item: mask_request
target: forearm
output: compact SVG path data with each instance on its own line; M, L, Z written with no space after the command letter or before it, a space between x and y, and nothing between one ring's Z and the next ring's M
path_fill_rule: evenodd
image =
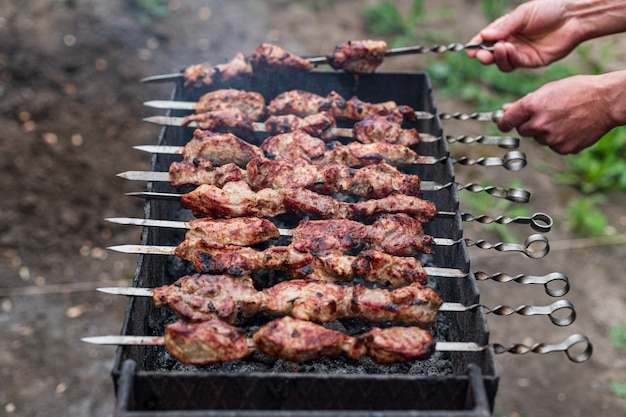
M572 19L576 19L580 24L583 30L584 41L590 39L626 31L626 1L622 0L572 0L563 4L566 10L566 14Z

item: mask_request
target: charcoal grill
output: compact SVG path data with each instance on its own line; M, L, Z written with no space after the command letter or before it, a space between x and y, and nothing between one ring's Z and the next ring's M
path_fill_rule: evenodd
M117 395L116 416L232 416L236 415L255 416L369 415L394 416L486 416L492 413L499 377L493 349L476 352L439 352L427 361L384 367L367 363L349 363L341 358L325 360L318 364L286 364L281 367L262 358L204 367L182 366L167 357L162 347L146 346L125 346L118 348L112 373ZM377 102L392 100L437 115L429 78L425 73L376 73L355 78L345 73L315 71L294 76L275 76L239 79L218 87L237 88L261 92L267 101L285 90L299 89L325 95L334 90L344 97L355 95L365 101ZM446 247L437 247L436 253L421 258L423 265L458 269L469 275L465 278L429 277L429 283L445 301L471 305L479 302L479 293L474 277L469 270L470 262L466 245L462 243ZM437 340L468 342L486 345L490 339L484 312L479 308L462 313L442 313L433 331ZM156 309L150 298L130 297L121 334L128 335L161 335L165 324L173 318L168 309ZM191 271L190 266L174 256L139 255L133 286L154 287L168 284ZM462 223L458 208L458 191L454 186L437 191L424 191L424 198L433 201L440 211L456 212L454 217L438 217L424 228L429 235L454 239L462 238ZM147 200L144 209L147 219L188 220L192 215L175 201ZM444 184L454 181L453 163L449 160L435 165L416 165L409 170L424 179ZM184 231L162 228L145 228L142 237L143 245L177 245L184 237ZM189 128L165 126L158 137L158 145L184 145L194 131ZM421 154L439 157L448 155L447 141L418 144L416 151ZM420 120L411 125L422 132L442 137L443 131L439 118ZM177 84L172 93L172 100L195 101L206 91L190 91ZM152 158L152 170L165 172L176 156L158 154ZM148 190L160 192L181 192L165 183L148 183ZM168 115L183 116L182 112L170 111Z

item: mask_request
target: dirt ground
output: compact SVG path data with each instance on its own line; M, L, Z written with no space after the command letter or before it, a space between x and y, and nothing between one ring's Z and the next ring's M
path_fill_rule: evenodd
M139 242L139 229L108 224L103 218L115 216L142 217L141 201L125 196L125 192L142 190L142 186L116 178L116 172L149 169L149 156L130 147L155 143L158 129L140 120L153 113L141 105L147 99L167 99L172 85L143 85L137 81L145 76L175 71L189 64L206 61L217 63L230 59L235 51L250 51L263 41L275 42L298 54L325 53L344 40L368 37L359 13L365 1L338 2L168 1L165 15L157 19L129 6L132 1L59 0L0 0L0 163L2 167L0 209L0 416L112 416L115 398L110 374L115 348L81 344L80 337L119 333L127 300L95 292L98 286L127 285L134 272L136 257L106 251L109 245ZM611 195L604 209L618 238L614 241L575 239L567 230L563 205L576 191L556 184L533 165L541 159L558 168L563 160L525 140L520 149L528 154L530 165L516 174L497 168L457 168L457 180L462 183L486 181L503 187L516 178L533 194L530 210L546 212L555 219L555 227L549 234L552 252L543 260L530 260L524 256L469 248L474 272L541 275L559 271L569 277L572 291L564 297L575 305L578 319L569 327L556 328L544 317L488 317L493 341L509 345L514 343L557 342L576 332L587 335L594 344L594 356L584 364L573 364L562 354L500 355L501 377L494 416L614 416L626 414L625 403L608 388L613 381L626 381L626 350L612 347L608 334L610 328L626 321L626 291L623 280L626 255L626 195ZM443 30L446 40L465 41L485 24L477 1L427 1L430 10L454 4L455 15L443 20L435 16L426 28ZM553 303L540 286L480 282L481 301L488 306ZM485 124L451 121L444 123L444 132L452 134L484 134ZM420 57L390 59L381 70L420 70ZM438 86L434 85L435 100L441 111L471 111L467 104L438 95ZM494 239L479 225L467 224L466 236L475 239ZM531 231L525 226L510 226L522 239ZM465 147L466 153L487 148ZM404 9L411 1L396 1Z

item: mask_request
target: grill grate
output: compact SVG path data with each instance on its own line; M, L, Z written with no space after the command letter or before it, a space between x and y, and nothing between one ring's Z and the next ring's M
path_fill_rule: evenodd
M365 358L353 363L340 359L325 359L313 365L281 363L256 354L246 360L204 367L184 366L170 359L161 347L145 346L119 347L112 373L118 395L118 415L165 415L172 410L186 410L190 415L235 415L226 410L247 410L241 415L323 415L325 410L344 410L346 415L354 415L359 410L383 410L390 415L438 415L443 410L461 412L453 415L490 415L499 379L492 350L475 353L438 353L426 361L382 367ZM261 92L267 101L285 90L300 89L323 95L335 91L347 98L355 94L364 101L378 102L392 100L418 110L436 113L428 76L422 73L379 73L362 76L356 81L351 75L335 72L313 72L291 77L246 78L222 87L247 89ZM475 342L482 345L488 343L488 331L484 314L478 309L462 313L441 313L433 332L437 340ZM152 287L169 284L193 270L189 264L172 256L141 255L138 260L133 286ZM130 298L122 333L137 335L160 335L173 316L169 309L156 309L149 298ZM429 277L429 283L445 301L470 305L478 302L479 292L472 275L464 279ZM464 243L436 249L436 254L422 257L423 265L459 269L469 274L469 257ZM175 201L147 200L144 217L155 219L186 220L192 216ZM424 227L426 233L439 237L458 239L462 237L461 219L459 214L452 218L438 217ZM418 174L422 179L445 183L455 180L450 160L436 165L412 167L408 172ZM184 237L184 231L160 228L145 228L142 245L177 245ZM424 198L433 201L440 211L458 212L458 192L452 187L434 192L424 192ZM158 145L183 145L192 135L193 129L167 126L161 132ZM447 142L439 141L417 145L417 153L439 157L448 155ZM436 119L420 120L410 127L438 136L443 134L440 121ZM153 157L152 170L167 171L170 163L180 157L160 154ZM208 90L190 92L179 86L173 90L172 99L192 101ZM165 183L151 183L148 190L162 192L181 192ZM359 330L364 324L352 319L338 324L349 332ZM171 111L169 115L182 116L182 112Z

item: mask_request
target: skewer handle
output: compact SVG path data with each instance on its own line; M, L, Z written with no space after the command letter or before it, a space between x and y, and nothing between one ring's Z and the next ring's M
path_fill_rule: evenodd
M549 252L550 247L547 237L541 234L533 234L526 239L523 245L499 242L500 243L492 244L484 240L474 241L470 239L464 239L468 247L475 246L479 248L488 250L493 249L502 252L520 252L533 259L539 259L545 257Z
M500 305L490 308L481 304L477 304L466 306L459 303L445 303L441 306L440 311L451 312L463 312L478 308L482 309L487 314L492 314L500 316L509 316L515 314L523 316L528 316L543 315L548 316L552 323L557 326L567 326L574 322L576 318L576 312L572 303L566 300L559 300L547 306L520 305L522 306L514 307L504 305ZM564 310L568 315L562 316ZM559 315L555 314L560 311Z
M561 297L568 293L570 287L568 277L561 273L557 272L552 273L542 276L536 276L521 274L513 276L503 273L488 274L482 271L475 271L474 274L477 281L493 280L501 283L514 282L525 285L530 284L538 284L543 285L546 293L547 294L553 297ZM554 285L556 282L557 286Z
M505 225L513 223L522 224L530 224L532 229L538 232L549 232L553 224L552 218L548 215L544 213L538 212L529 217L524 217L520 216L512 218L507 216L499 216L495 218L485 215L474 216L474 215L467 213L461 213L461 219L466 222L475 221L484 224L490 224L495 223Z

